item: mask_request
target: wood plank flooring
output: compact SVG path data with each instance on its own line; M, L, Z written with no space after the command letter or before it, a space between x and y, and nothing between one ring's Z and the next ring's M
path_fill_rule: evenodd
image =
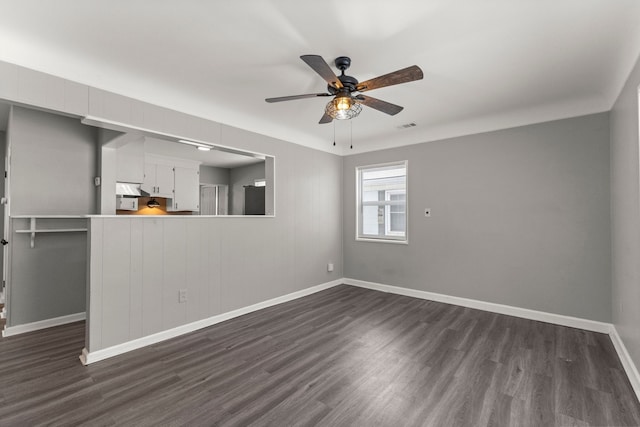
M640 407L608 336L601 334L343 285L307 297L246 315L197 332L84 367L77 358L84 343L84 323L78 323L0 340L0 426L61 425L330 426L640 426Z

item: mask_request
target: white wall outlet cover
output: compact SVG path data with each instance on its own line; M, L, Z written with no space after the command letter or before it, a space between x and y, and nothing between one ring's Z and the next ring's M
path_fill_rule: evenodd
M329 272L333 272L334 270L334 264L332 263L328 263L327 266L327 271Z
M430 208L426 208L425 207L424 212L425 217L430 217L431 215L431 210Z

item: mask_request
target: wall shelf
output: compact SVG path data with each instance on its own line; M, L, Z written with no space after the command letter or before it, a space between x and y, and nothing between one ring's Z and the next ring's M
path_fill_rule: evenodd
M83 216L66 216L46 215L30 216L24 215L26 216L15 216L11 218L30 219L30 229L23 229L15 230L16 233L23 234L30 234L30 247L35 248L35 238L37 233L64 233L83 232L87 232L88 228L51 228L37 229L37 219L71 219L86 218Z

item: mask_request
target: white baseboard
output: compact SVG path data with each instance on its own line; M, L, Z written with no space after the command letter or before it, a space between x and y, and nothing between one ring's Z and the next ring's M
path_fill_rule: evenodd
M93 363L137 349L185 334L237 317L265 308L293 300L330 288L344 283L343 279L338 279L285 295L235 310L184 325L107 348L94 351L89 351L85 348L80 356L81 362L85 365Z
M57 326L75 322L85 320L85 312L68 315L44 320L31 323L13 326L7 326L2 333L2 337L7 337Z
M471 299L430 292L364 281L346 278L343 283L355 286L412 297L461 306L538 321L603 333L609 334L613 325L608 323L574 317L528 309Z
M613 325L609 335L616 350L627 375L639 401L640 401L640 374L616 329Z

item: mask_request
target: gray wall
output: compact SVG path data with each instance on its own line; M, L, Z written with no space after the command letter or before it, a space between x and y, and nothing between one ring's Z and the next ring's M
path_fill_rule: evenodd
M265 179L265 162L255 164L231 169L230 171L229 186L229 197L230 215L244 215L244 185L253 185L256 179ZM276 183L276 187L278 187L280 183Z
M84 215L96 212L96 191L93 180L96 175L96 149L97 129L82 125L79 120L25 108L14 107L11 125L11 190L11 215L49 214L74 215Z
M636 64L629 78L611 112L611 206L612 238L612 294L613 322L628 351L636 366L640 367L640 311L637 307L640 303L640 191L639 180L638 87L640 83L640 64Z
M37 234L34 248L30 248L30 235L15 232L29 228L29 219L13 218L18 215L87 215L95 212L96 190L93 184L93 178L96 174L96 130L80 124L79 120L14 106L10 118L8 138L11 153L10 174L10 207L12 219L9 238L10 244L8 327L14 326L77 313L85 312L86 274L86 232ZM37 219L37 228L86 228L86 220Z
M345 277L503 304L607 322L611 320L611 290L609 196L609 121L606 113L350 156L344 158L344 229ZM409 212L408 245L362 242L355 242L355 166L409 159L408 194ZM424 218L424 208L432 208L432 217Z
M16 230L29 229L29 219L12 219L10 232L12 237L9 244L10 250L8 322L9 327L85 312L86 305L87 239L87 232L53 233L40 233L36 235L34 248L31 248L29 234L17 234ZM38 228L87 228L87 219L61 220L50 220L38 219Z
M201 165L200 168L200 184L229 185L229 179L230 169L217 167Z

